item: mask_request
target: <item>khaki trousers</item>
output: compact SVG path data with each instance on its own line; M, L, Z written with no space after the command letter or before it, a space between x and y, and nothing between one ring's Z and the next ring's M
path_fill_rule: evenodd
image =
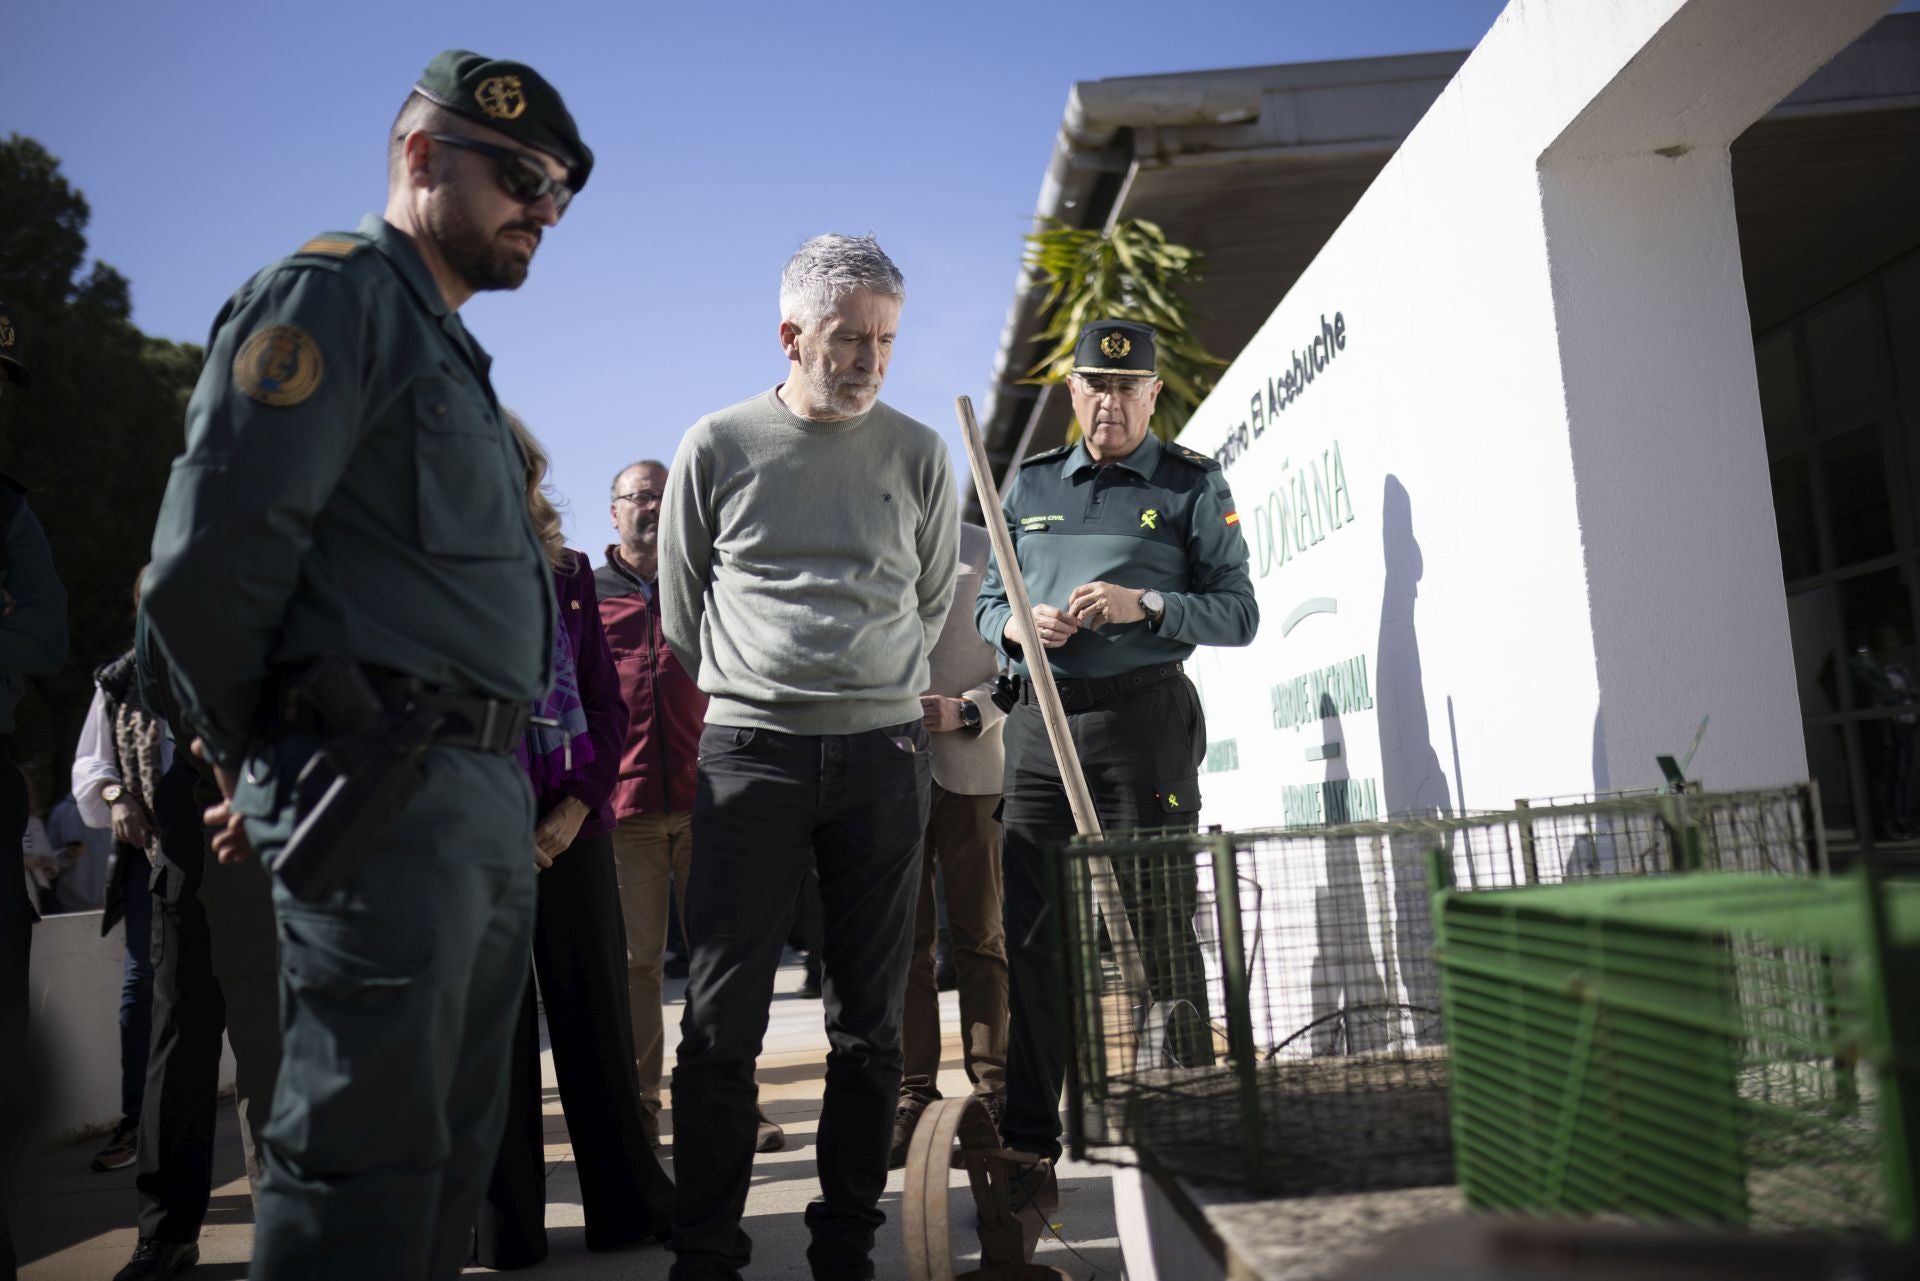
M628 951L628 989L637 1077L649 1138L657 1144L664 1043L662 981L671 884L678 884L681 893L670 909L678 912L685 933L684 896L691 869L691 811L687 812L631 816L620 821L612 835L617 876Z
M1008 1034L1008 969L1002 913L1001 831L993 815L999 796L951 794L934 783L925 840L912 955L908 977L902 1031L904 1062L902 1094L926 1102L939 1097L935 1084L940 1062L941 1030L935 981L936 921L934 882L936 861L944 874L953 961L957 974L966 1072L979 1094L1005 1093Z

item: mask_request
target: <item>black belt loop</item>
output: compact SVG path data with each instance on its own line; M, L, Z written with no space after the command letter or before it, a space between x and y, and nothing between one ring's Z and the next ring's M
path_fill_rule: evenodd
M1138 668L1115 676L1079 678L1054 677L1063 708L1068 712L1082 711L1111 699L1135 692L1184 674L1184 663L1177 661ZM1037 689L1029 676L1021 681L1020 700L1030 704L1038 703Z

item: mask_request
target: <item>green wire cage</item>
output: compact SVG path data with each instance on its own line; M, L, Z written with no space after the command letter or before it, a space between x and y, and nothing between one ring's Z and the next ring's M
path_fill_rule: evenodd
M1451 1070L1452 1131L1458 1180L1470 1206L1546 1213L1613 1214L1778 1230L1875 1228L1898 1240L1914 1239L1916 1168L1920 1161L1920 884L1880 882L1864 870L1842 877L1773 877L1707 872L1664 879L1459 892L1449 860L1434 858L1435 918Z
M1139 1164L1182 1177L1284 1196L1440 1185L1455 1178L1447 1039L1443 1029L1427 859L1436 851L1460 886L1484 889L1665 875L1698 867L1805 873L1825 867L1816 795L1802 787L1735 794L1654 794L1521 806L1510 812L1312 828L1074 841L1056 857L1068 1077L1067 1140L1076 1157Z

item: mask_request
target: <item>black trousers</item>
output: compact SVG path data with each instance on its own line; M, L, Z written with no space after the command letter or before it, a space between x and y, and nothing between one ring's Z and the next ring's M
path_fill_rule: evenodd
M1008 1147L1054 1159L1061 1155L1059 1101L1064 1079L1069 1023L1047 851L1074 836L1076 829L1039 707L1025 700L1013 707L1004 726L1005 764L1003 803L1004 918L1009 967L1008 1105L1001 1132ZM1196 691L1184 675L1069 713L1070 729L1104 833L1196 830L1199 822L1198 766L1205 754L1205 722ZM1204 1025L1207 1008L1204 969L1191 919L1197 906L1197 875L1191 858L1183 855L1151 866L1136 861L1116 870L1131 924L1146 961L1153 1000L1189 1002L1193 1010L1172 1024L1185 1043L1175 1047L1183 1062L1211 1061Z
M265 870L255 861L223 867L211 862L200 814L212 797L195 794L196 773L182 752L160 782L156 802L164 867L153 896L152 955L153 981L152 1038L147 1062L136 1174L140 1236L171 1242L194 1242L203 1226L212 1188L212 1155L223 1035L232 1042L236 1061L236 1094L249 1182L256 1186L260 1175L259 1141L278 1073L280 1050L272 901Z
M823 999L830 1047L816 1149L822 1197L808 1206L809 1262L816 1279L872 1278L871 1248L884 1217L877 1204L886 1183L893 1115L902 1073L900 1024L931 775L927 733L918 720L857 735L802 736L710 724L702 734L692 832L694 847L685 913L691 968L673 1091L674 1149L679 1198L674 1227L675 1279L736 1278L751 1258L751 1242L740 1226L751 1179L756 1126L754 1066L767 1025L773 981L808 865L817 870L822 910Z
M26 782L6 752L5 738L0 736L0 1046L11 1047L0 1052L0 1278L12 1278L17 1270L9 1218L16 1189L18 1163L27 1138L28 1118L35 1114L28 1032L29 993L28 972L35 914L25 889L22 848L28 813Z
M538 876L533 956L515 1029L505 1131L478 1219L476 1254L481 1265L502 1270L529 1266L546 1258L544 1140L534 975L544 1002L560 1095L580 1184L588 1249L614 1249L668 1230L673 1215L674 1189L647 1138L635 1071L631 1016L627 998L627 955L610 832L578 839Z

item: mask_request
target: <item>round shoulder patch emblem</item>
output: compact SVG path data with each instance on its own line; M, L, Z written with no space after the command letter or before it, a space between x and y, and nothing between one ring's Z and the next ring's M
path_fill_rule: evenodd
M242 345L234 357L232 371L236 386L255 400L274 406L293 406L309 398L321 381L325 363L320 348L304 330L292 325L274 325L252 334Z

